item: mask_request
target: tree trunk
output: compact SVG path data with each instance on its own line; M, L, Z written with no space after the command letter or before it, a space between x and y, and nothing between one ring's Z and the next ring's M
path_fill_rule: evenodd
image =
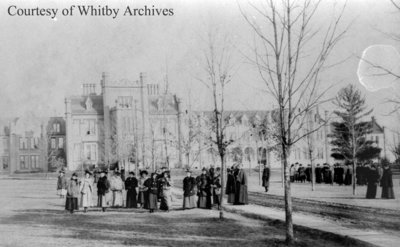
M352 134L353 154L353 160L352 158L353 164L352 163L353 171L353 180L352 178L353 195L356 195L356 171L355 169L357 160L356 159L356 147L355 130L355 124L353 121L352 126Z
M312 187L312 191L315 191L315 179L316 181L315 176L315 165L313 161L311 159L311 179Z
M220 155L221 163L221 186L220 201L219 214L219 218L220 220L224 219L223 208L223 197L224 193L225 177L225 170L226 172L225 165L225 157L224 155Z
M282 154L284 169L284 182L285 186L284 189L285 195L284 193L285 205L286 227L286 242L288 245L293 243L294 241L293 223L292 218L292 202L290 184L290 176L287 153L287 148L286 146L282 144Z

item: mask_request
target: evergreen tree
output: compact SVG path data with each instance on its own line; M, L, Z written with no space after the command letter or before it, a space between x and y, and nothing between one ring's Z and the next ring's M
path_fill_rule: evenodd
M357 88L353 85L350 84L340 90L333 104L339 108L334 113L340 120L332 123L333 130L331 136L332 154L331 156L336 159L344 160L353 164L353 194L355 194L355 189L356 167L357 161L369 160L378 157L381 149L373 146L373 141L367 140L366 135L372 132L372 123L361 120L371 114L372 110L367 110L365 102L365 98Z

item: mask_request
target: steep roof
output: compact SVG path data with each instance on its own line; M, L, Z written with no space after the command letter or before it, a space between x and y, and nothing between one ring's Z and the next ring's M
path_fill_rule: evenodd
M225 121L227 121L232 118L236 122L242 123L243 117L246 116L248 121L253 122L257 118L261 119L259 120L264 120L268 119L268 114L272 111L252 111L243 110L239 111L224 111L223 114ZM213 117L214 111L196 111L195 114L203 114L208 118L209 118Z
M375 117L371 117L371 123L370 121L371 126L372 134L383 134L384 132L384 128L379 125L376 121Z
M87 95L85 96L74 96L70 97L71 101L71 113L74 114L78 114L99 115L103 115L104 110L103 109L103 99L102 95ZM89 98L92 103L92 107L88 109L86 107L86 103L88 99Z

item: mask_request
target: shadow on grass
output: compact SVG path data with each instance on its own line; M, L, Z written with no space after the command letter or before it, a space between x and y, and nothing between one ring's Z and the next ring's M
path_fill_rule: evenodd
M243 223L235 219L226 219L222 220L198 210L167 213L159 212L150 214L143 210L116 210L110 209L105 213L93 210L87 213L79 212L72 214L63 210L39 209L32 209L28 210L14 210L16 214L7 218L2 218L2 224L20 225L40 228L48 230L52 238L105 241L114 241L126 245L173 246L283 246L283 231L275 227L270 227L260 224L254 226Z

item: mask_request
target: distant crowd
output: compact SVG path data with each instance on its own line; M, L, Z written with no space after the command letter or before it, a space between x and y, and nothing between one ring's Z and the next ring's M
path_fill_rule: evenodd
M65 171L61 169L57 183L57 193L61 198L65 198L65 209L72 213L83 206L83 212L87 212L89 208L95 206L92 200L95 185L97 189L97 205L104 213L109 207L118 208L122 207L131 208L140 208L147 209L151 213L158 209L167 212L171 210L173 198L172 193L172 189L173 183L170 172L165 166L150 174L145 169L139 172L139 179L133 171L129 171L129 176L125 179L125 170L117 170L111 171L103 170L92 173L91 171L86 170L83 178L79 179L77 173L73 173L69 181L65 176ZM186 170L186 175L182 182L183 198L183 202L182 209L188 209L199 208L210 209L214 206L220 208L221 203L221 170L211 165L209 169L203 168L201 174L196 177L192 176L192 170ZM228 169L225 194L226 193L228 197L228 202L237 205L248 203L247 186L247 176L240 163Z
M392 172L390 168L389 164L366 163L364 164L358 164L356 168L356 184L360 186L367 185L367 191L366 198L372 199L376 198L376 194L378 183L382 188L382 193L381 198L386 199L394 199ZM353 167L349 164L346 165L342 164L335 164L332 166L326 163L321 166L318 163L315 168L315 183L319 184L323 183L327 184L348 185L352 185L353 181ZM296 182L300 183L311 182L312 176L312 168L310 164L306 167L299 163L291 164L290 171L290 178L291 182Z

